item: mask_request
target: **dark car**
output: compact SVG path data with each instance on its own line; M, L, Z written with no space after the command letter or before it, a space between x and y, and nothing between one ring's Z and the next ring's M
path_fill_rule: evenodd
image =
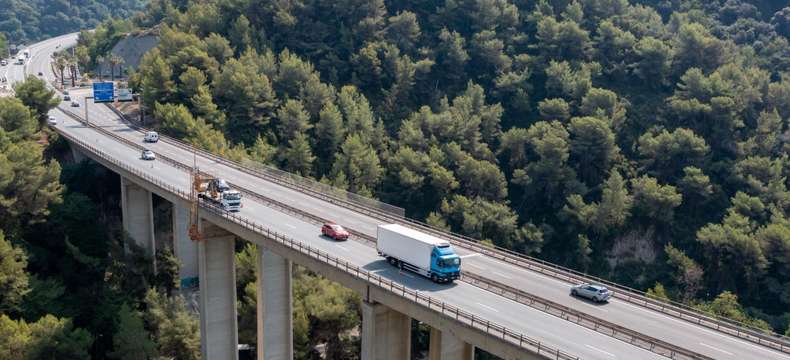
M349 232L339 225L331 222L328 222L323 225L321 229L322 234L326 236L330 237L336 240L347 240L349 236Z

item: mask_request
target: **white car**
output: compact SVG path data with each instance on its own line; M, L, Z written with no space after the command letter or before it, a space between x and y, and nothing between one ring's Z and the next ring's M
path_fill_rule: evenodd
M49 117L48 115L48 119L47 121L49 125L53 126L57 125L57 120L54 116L50 115Z
M571 287L571 295L576 296L582 297L586 298L595 302L606 302L613 296L613 292L609 290L605 287L601 285L589 284L581 284Z
M0 62L0 66L4 66L8 65L8 62L5 60L1 60Z
M146 160L155 160L156 158L154 153L150 150L147 149L142 151L141 159Z
M144 142L156 143L159 139L159 136L157 132L153 131L147 131L144 137Z

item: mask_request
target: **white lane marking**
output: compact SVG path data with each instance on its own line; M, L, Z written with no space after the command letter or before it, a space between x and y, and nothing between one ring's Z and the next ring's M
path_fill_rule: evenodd
M705 347L721 352L731 356L734 355L733 353L726 351L710 345L700 342L699 344Z
M463 259L466 258L480 256L483 254L477 253L471 253L473 254L469 254L465 255L459 257Z
M677 319L669 315L663 316L660 312L646 308L640 307L639 306L622 301L617 301L619 303L650 314L657 315L663 319L667 319L686 326L691 327L697 330L701 330L710 334L715 335L728 340L751 346L753 348L765 351L764 352L776 355L776 352L770 349L739 339L735 336L716 332L716 331L709 329L700 325L696 325L692 323L679 319Z
M491 273L507 279L512 279L512 277L510 276L497 271L493 271L492 269Z
M341 245L336 245L336 247L344 251L348 252L351 251L347 248Z
M483 304L479 302L476 303L476 304L490 310L495 312L499 312L498 310L494 308Z
M584 345L589 348L597 351L607 355L613 358L617 358L615 355L606 351L590 345L586 344Z
M292 229L297 229L297 227L293 225L285 223L284 225Z

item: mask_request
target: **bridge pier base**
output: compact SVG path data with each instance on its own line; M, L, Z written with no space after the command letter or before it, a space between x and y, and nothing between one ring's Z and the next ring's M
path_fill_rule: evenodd
M474 360L474 346L464 342L450 333L431 328L429 341L429 360Z
M258 272L257 287L257 341L258 345L257 360L273 360L278 359L289 360L293 359L293 319L292 296L292 262L262 247L258 246L257 268Z
M123 229L128 233L135 245L143 249L145 254L153 260L155 269L155 253L154 222L152 196L151 192L121 176L122 221L123 223Z
M70 148L72 156L74 163L78 164L87 159L88 159L84 153L78 148L74 145L70 143Z
M190 209L189 204L180 202L174 202L172 208L173 228L173 242L174 256L180 261L179 276L182 289L196 284L198 275L198 244L189 238L190 214Z
M237 310L236 305L234 235L201 219L200 226L203 238L198 244L198 252L200 304L200 325L202 360L238 360Z
M379 304L362 301L362 329L361 360L410 360L411 340L411 317Z

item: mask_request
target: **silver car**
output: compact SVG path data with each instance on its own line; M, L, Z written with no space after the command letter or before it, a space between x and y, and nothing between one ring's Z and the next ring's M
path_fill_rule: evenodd
M142 151L141 159L146 160L154 160L156 159L155 154L151 151L146 149Z
M571 295L576 296L582 297L586 298L595 302L606 302L613 296L613 292L609 290L605 287L601 285L589 284L581 284L571 287Z

